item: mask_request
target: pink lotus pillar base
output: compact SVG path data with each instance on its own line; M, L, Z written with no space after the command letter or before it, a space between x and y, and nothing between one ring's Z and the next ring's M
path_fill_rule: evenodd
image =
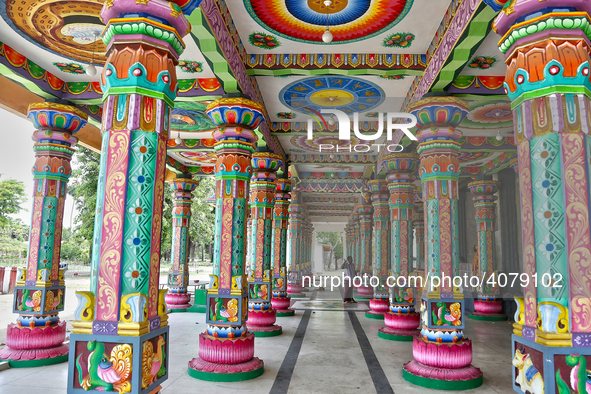
M190 301L191 297L188 293L167 293L165 296L165 301L169 309L187 309L191 307Z
M204 361L215 364L240 364L251 360L254 356L254 334L248 333L243 337L232 339L220 339L210 336L204 332L199 335L199 357Z
M383 319L385 314L389 311L389 301L385 300L371 299L369 302L370 310L365 313L366 317Z
M287 287L287 292L288 296L293 297L303 297L306 295L302 294L303 287L300 285L296 285L288 284Z
M481 370L471 365L472 359L472 342L468 339L452 344L439 344L427 342L416 336L413 340L413 355L414 359L403 366L403 377L408 381L423 387L458 390L470 389L478 387L482 384L483 375Z
M472 319L478 320L493 321L498 321L507 320L508 316L502 313L502 301L496 301L474 300L474 306L475 312L467 314Z
M403 369L410 374L421 377L431 379L449 381L466 381L480 378L484 375L481 370L471 365L457 369L448 369L436 368L422 364L414 360L404 364Z
M372 299L374 294L374 290L373 287L369 286L366 287L362 286L357 288L357 293L358 297L363 298L367 298Z
M218 339L203 333L199 337L199 358L192 359L188 364L188 372L190 376L202 380L223 382L240 381L254 378L261 375L264 370L264 362L258 358L254 357L254 335L248 332L244 337L233 339Z
M223 364L206 362L199 358L193 358L189 363L189 368L198 371L213 373L226 374L242 373L256 370L263 367L265 363L257 357L255 357L247 362L236 364Z
M384 315L386 327L384 327L378 330L378 336L385 339L405 341L409 341L411 340L420 333L418 328L420 321L420 313L400 314L389 312Z
M474 300L474 308L475 312L482 314L500 314L502 310L502 301L486 301Z
M274 309L264 311L255 311L249 310L248 315L247 326L249 331L253 333L256 337L273 336L282 334L282 327L274 324L276 321L276 310Z
M291 297L274 297L271 301L274 310L275 308L277 317L286 316L291 316L295 314L294 310L289 308L291 304Z
M59 358L64 358L60 362L67 361L67 355L69 351L69 346L63 343L65 339L66 327L66 322L59 322L57 325L44 327L25 327L12 323L8 325L7 332L6 343L7 347L0 351L0 360L10 360L11 362L30 362L36 360L47 360ZM46 362L48 363L32 364L26 366L36 366L47 365L53 362Z

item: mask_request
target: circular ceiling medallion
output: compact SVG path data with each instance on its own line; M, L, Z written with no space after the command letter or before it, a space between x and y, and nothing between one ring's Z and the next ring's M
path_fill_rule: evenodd
M479 107L471 111L466 117L473 122L486 124L495 123L508 122L513 120L513 117L510 103L494 103L492 104L487 104Z
M40 2L36 0L28 0L16 1L6 0L0 4L0 12L5 21L21 36L34 44L60 56L73 60L89 63L94 55L95 64L103 65L106 60L106 48L101 39L101 34L105 26L100 19L100 14L104 1L100 0L48 0Z
M386 96L384 92L377 84L358 78L343 76L322 76L305 78L285 86L278 95L281 103L294 110L307 113L333 108L349 114L355 112L365 112L380 105Z
M346 8L348 4L348 0L333 0L331 4L327 7L324 3L324 0L307 0L307 8L317 13L326 14L332 14L337 13L342 11ZM299 5L303 5L303 2L299 1L287 1L288 8L294 8L294 2L296 7ZM366 0L367 5L366 10L369 8L370 0Z
M244 0L245 7L251 16L263 27L282 37L296 41L315 44L323 44L322 35L328 25L333 36L332 43L347 43L367 39L382 33L396 25L407 15L411 8L414 0L333 0L331 6L326 7L323 0Z

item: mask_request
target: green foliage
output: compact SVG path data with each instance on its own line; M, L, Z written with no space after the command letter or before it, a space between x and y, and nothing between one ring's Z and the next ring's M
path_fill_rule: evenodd
M88 263L90 263L88 252L91 246L92 241L82 239L80 235L74 232L72 229L64 228L62 234L62 240L60 254L60 261L82 261Z
M4 236L0 236L0 257L7 258L23 258L27 256L28 243L20 240Z
M24 182L13 179L0 180L0 225L6 225L10 220L9 215L18 214L23 208L20 206L27 200L25 195Z
M17 218L15 219L9 218L8 222L4 223L0 223L0 237L10 238L22 242L28 242L30 227L24 223L21 219Z
M215 194L215 178L211 176L199 178L200 185L193 191L193 202L191 208L191 217L189 229L189 236L190 242L195 244L202 248L213 241L215 216L212 204L207 200ZM162 232L161 257L166 260L170 260L170 255L172 247L172 191L168 187L165 193L164 204Z
M189 230L189 234L193 242L195 242L202 248L209 243L213 242L215 218L213 203L206 201L215 195L215 178L212 176L200 178L200 185L195 189L192 207L192 216Z
M94 226L100 162L100 154L84 147L80 146L74 157L73 169L73 173L68 186L68 193L73 197L78 214L75 219L75 237L83 242L86 255L91 257Z

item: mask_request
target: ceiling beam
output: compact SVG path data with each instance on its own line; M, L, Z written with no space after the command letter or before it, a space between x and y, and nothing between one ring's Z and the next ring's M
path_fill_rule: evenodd
M0 92L11 92L7 94L0 95L0 107L25 119L28 114L28 108L31 103L45 102L45 98L38 95L32 92L25 87L3 76L0 76ZM90 123L87 123L84 127L80 129L76 135L79 139L79 144L96 152L100 152L101 146L101 138L99 129Z

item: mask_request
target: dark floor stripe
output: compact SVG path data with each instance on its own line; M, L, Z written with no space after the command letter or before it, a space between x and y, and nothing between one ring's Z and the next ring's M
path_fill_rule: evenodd
M395 394L378 360L368 339L361 325L355 312L351 311L348 311L349 316L355 332L364 357L377 393L380 394Z
M273 385L270 391L271 394L278 394L287 393L289 388L294 369L300 352L312 310L306 310L302 316L301 320L285 357L280 367ZM310 300L314 300L318 291L314 291L310 296Z

